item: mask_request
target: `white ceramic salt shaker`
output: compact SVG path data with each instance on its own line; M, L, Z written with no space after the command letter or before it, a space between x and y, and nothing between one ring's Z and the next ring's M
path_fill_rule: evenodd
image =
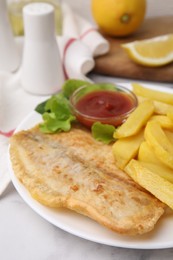
M25 36L25 40L24 45L22 66L21 81L23 88L28 92L39 95L46 95L53 94L60 90L62 85L64 81L64 77L60 55L58 46L56 38L54 16L54 8L52 5L45 3L34 3L26 5L23 9L24 28Z
M9 20L8 15L7 9L7 5L6 0L0 0L0 70L11 72L16 71L18 68L20 64L20 58L19 51L16 44L12 31Z

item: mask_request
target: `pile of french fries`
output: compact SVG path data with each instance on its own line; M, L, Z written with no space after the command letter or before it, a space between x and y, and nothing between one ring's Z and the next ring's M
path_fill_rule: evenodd
M133 92L137 95L139 103L138 107L135 110L121 126L117 128L114 134L115 142L113 146L113 152L116 164L119 168L123 170L139 184L151 193L161 201L163 202L173 209L173 94L166 93L147 88L135 83L133 85Z

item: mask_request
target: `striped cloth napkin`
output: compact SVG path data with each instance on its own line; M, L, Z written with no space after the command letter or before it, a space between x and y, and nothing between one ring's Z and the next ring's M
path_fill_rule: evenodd
M62 5L63 18L62 35L58 37L58 42L60 50L62 61L64 68L65 78L76 78L86 80L90 80L86 76L87 73L91 71L94 67L95 63L94 62L94 57L102 55L109 51L109 44L107 40L97 31L95 27L82 17L78 14L74 13L68 4L64 3Z
M57 40L59 47L66 80L67 78L75 78L87 80L91 80L87 77L87 73L93 69L94 65L94 57L104 54L109 51L109 44L96 30L90 23L77 14L74 14L70 7L66 4L62 4L63 18L63 25L62 36L58 36ZM8 148L9 138L13 133L18 124L35 108L37 104L48 98L45 96L34 96L24 91L20 82L21 68L16 73L12 73L3 71L0 72L0 196L8 185L10 181L10 177L8 173ZM19 48L22 60L23 38L17 38L16 43Z

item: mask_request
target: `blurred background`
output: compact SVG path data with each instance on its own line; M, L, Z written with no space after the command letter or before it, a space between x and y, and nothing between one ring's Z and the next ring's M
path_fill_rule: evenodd
M14 36L21 36L24 32L23 27L22 10L24 5L30 1L35 2L39 1L43 2L47 2L51 4L55 7L55 19L57 35L72 35L71 30L78 26L76 22L74 26L68 19L64 19L64 21L69 21L63 23L63 15L67 17L74 16L77 12L81 16L95 25L97 20L97 26L109 43L110 49L107 55L94 55L95 63L94 72L98 74L118 77L123 78L130 78L142 80L146 80L173 83L173 64L171 56L164 54L165 61L158 65L160 54L160 49L158 52L155 47L153 49L156 54L152 53L152 57L157 56L157 62L153 64L159 68L152 68L153 58L151 58L150 63L145 60L147 54L146 50L150 49L145 44L142 58L140 54L140 62L137 55L135 55L130 48L130 60L122 47L122 45L128 42L133 42L138 40L151 39L158 36L168 35L173 33L173 0L138 0L132 2L133 10L133 15L135 23L119 22L115 19L111 19L110 11L112 10L112 15L116 17L116 2L105 0L106 8L101 3L101 1L97 0L91 10L92 0L6 0L9 4L9 15L13 30ZM74 12L67 11L69 8L62 12L60 6L61 3L67 3ZM125 0L122 8L126 9L126 3L132 3ZM122 10L126 15L125 19L127 19L126 10ZM165 46L162 46L162 49L165 53ZM145 1L147 6L145 14ZM173 41L170 35L170 42ZM168 66L161 66L166 64ZM64 28L66 24L66 30ZM62 33L62 27L64 31Z
M173 0L147 0L147 11L146 15L147 17L156 16L173 15ZM93 21L91 14L90 7L91 0L65 0L66 2L70 4L73 9L81 13L85 18L89 18L91 22L92 21ZM84 7L82 8L81 9L81 4Z
M40 0L43 2L47 2L53 4L55 8L55 12L56 24L60 26L57 28L57 32L59 35L61 24L60 19L61 21L60 14L59 3L64 2L68 3L74 11L75 11L94 24L95 24L94 20L91 13L91 0ZM7 2L9 6L9 10L11 22L15 28L14 30L14 34L17 35L22 35L23 33L22 17L21 15L23 6L31 1L38 1L36 0L7 0ZM145 17L155 17L159 16L172 15L173 13L173 0L146 0L147 2L147 9Z

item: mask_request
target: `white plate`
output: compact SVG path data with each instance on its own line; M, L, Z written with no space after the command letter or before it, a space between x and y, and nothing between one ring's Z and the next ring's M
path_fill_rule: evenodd
M12 181L16 189L21 196L28 205L36 212L42 217L51 223L60 228L70 233L82 238L92 241L107 245L126 248L143 249L155 249L168 248L173 247L173 212L171 211L161 218L153 231L147 234L140 236L135 236L135 237L119 235L111 231L100 225L94 221L86 217L71 211L63 209L52 209L42 205L33 199L25 188L18 180L15 176L11 166L10 158L9 160L9 165L11 176ZM16 130L17 131L30 128L41 121L41 116L35 112L32 112L18 127ZM160 90L169 92L173 92L171 89L159 88ZM121 84L127 87L131 86L128 84Z

